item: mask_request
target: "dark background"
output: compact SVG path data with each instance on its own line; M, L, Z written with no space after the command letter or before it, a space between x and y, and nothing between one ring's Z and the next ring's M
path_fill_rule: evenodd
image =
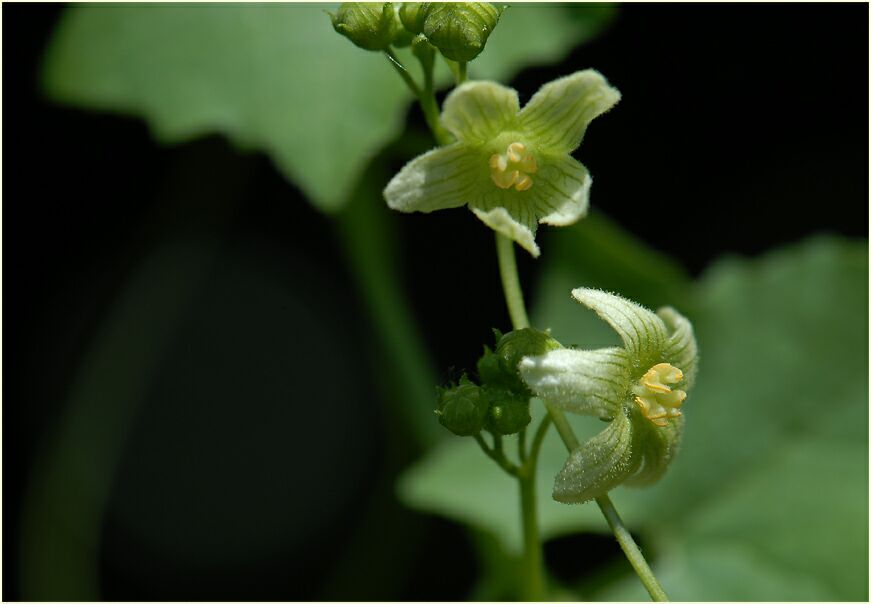
M39 93L41 53L63 9L54 5L5 4L3 8L3 274L4 298L3 477L3 600L19 599L16 556L21 499L34 456L60 413L88 347L131 275L149 251L168 242L214 240L217 250L152 380L127 441L105 515L100 555L103 595L109 599L454 599L466 597L477 570L466 533L449 523L388 506L374 532L382 537L362 556L350 550L362 523L374 522L362 502L391 498L378 467L397 468L415 455L378 410L377 349L329 219L317 213L262 155L239 152L218 135L171 149L155 145L143 121L55 106ZM512 82L525 102L547 80L592 65L624 93L620 107L594 124L578 155L596 178L591 204L651 246L672 255L695 275L724 252L751 256L821 231L868 237L868 5L659 5L624 5L608 32L553 68L525 70ZM499 294L490 234L466 211L390 216L400 239L404 284L438 371L471 364L491 326L509 325ZM521 276L534 292L535 262L521 254ZM548 561L559 572L564 542L548 544ZM417 109L409 109L410 128L423 127ZM312 402L299 407L282 404L289 396ZM343 378L324 390L338 363ZM339 564L356 568L356 573L335 575ZM344 481L333 475L337 463L348 471ZM547 255L547 227L539 235Z

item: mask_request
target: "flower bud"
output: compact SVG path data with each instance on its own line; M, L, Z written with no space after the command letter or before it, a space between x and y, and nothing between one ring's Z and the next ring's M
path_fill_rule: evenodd
M492 433L503 435L515 434L525 428L531 421L529 409L529 398L525 396L516 394L506 389L485 387L484 391L490 402L489 413L487 419L487 427Z
M463 376L457 386L440 391L438 405L436 412L442 425L457 436L471 436L477 434L484 426L488 418L489 400L483 393L481 388L470 381L467 377Z
M406 30L415 34L421 34L424 29L424 22L432 4L428 2L403 2L399 10L399 16L402 23Z
M360 3L350 2L341 4L337 12L330 15L335 31L346 37L357 46L366 50L375 51L385 50L395 41L401 37L402 30L396 10L392 3Z
M498 22L500 13L492 4L486 3L420 3L430 5L418 8L415 12L409 9L407 18L415 28L419 26L421 14L423 12L423 33L432 44L448 59L464 62L470 61L479 55L483 49L490 34Z
M510 332L499 339L495 353L504 376L510 376L511 381L520 385L515 391L528 391L518 372L518 365L524 357L541 355L547 352L563 347L547 333L533 328L526 328Z

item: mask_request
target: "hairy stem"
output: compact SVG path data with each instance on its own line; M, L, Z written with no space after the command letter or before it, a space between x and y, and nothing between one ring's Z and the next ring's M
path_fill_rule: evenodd
M654 601L667 601L667 597L631 535L624 525L608 496L604 495L596 500L617 540L633 568ZM520 329L530 326L517 271L513 242L497 232L497 254L506 302L514 329ZM562 440L570 452L576 449L580 444L565 416L559 409L545 403L548 413ZM524 509L524 532L526 529L526 513ZM534 514L534 501L531 507Z
M596 502L604 515L621 548L653 601L661 602L668 601L668 597L651 570L642 553L629 532L623 524L622 520L607 494L596 498Z

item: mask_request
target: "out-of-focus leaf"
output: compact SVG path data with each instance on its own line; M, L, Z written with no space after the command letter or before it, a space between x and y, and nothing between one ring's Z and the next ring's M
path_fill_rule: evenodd
M680 309L687 307L695 324L703 360L697 383L684 408L688 422L681 454L661 483L644 490L618 488L612 495L626 523L650 545L655 568L667 592L675 599L734 600L868 599L868 389L868 283L867 244L820 237L755 260L726 260L712 268L683 299L670 302ZM484 476L480 452L460 441L452 452L439 451L404 478L402 493L415 506L488 528L517 548L518 502ZM541 306L571 314L538 315L538 324L555 326L554 335L566 342L559 328L576 323L572 336L579 345L593 345L576 326L590 322L578 307L554 303L583 281L557 292L549 287L568 285L569 267L561 267L562 275L542 283L548 289L539 293ZM547 537L569 530L604 530L594 505L552 507L550 500L541 510L542 530ZM646 597L636 577L587 596L603 599L634 600ZM558 455L549 447L560 444L551 436L545 446L540 473L542 481L552 480ZM440 496L430 482L438 476ZM550 485L544 481L539 491L547 494ZM462 491L474 481L476 490Z
M338 209L348 198L349 192L371 155L399 132L411 96L384 57L358 49L333 31L324 6L273 4L242 5L85 5L69 8L47 53L44 77L46 90L54 99L79 106L128 113L146 118L158 140L167 143L181 142L212 132L222 133L242 147L267 152L288 178L299 185L316 206L325 211ZM483 53L470 67L473 77L506 79L522 67L561 59L571 47L586 40L610 20L613 10L593 8L574 15L561 7L517 6L506 11Z

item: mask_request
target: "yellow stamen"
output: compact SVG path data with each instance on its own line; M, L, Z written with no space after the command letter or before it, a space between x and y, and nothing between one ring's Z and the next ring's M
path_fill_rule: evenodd
M679 409L686 398L685 391L678 389L672 390L669 385L677 384L684 379L681 370L667 363L660 363L650 368L641 378L633 389L635 396L634 401L638 406L642 414L655 425L662 427L668 425L668 419L683 415Z
M534 156L527 152L524 144L520 142L514 142L509 144L505 153L492 155L489 160L489 165L491 169L491 179L499 188L506 189L513 187L518 191L525 191L532 187L533 179L528 175L537 172L537 164Z

